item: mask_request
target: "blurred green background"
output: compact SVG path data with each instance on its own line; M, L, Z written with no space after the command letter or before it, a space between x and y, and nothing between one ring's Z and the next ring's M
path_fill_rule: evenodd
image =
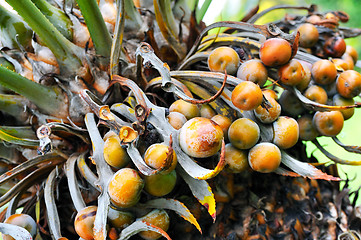
M324 12L338 10L344 11L351 17L347 23L343 23L342 26L357 28L361 28L361 0L321 0L317 1L297 0L260 0L260 11L279 4L308 6L311 4L316 4L320 12ZM233 20L238 21L250 10L256 6L258 1L242 0L214 0L210 2L209 8L203 19L207 25L215 21L222 20ZM345 121L344 127L342 131L338 136L343 143L350 145L361 145L361 128L359 124L361 123L361 109L356 109L355 114L351 119ZM361 166L348 166L338 164L339 173L342 179L350 178L351 191L357 191L361 186ZM327 137L320 137L319 141L328 151L340 158L351 160L354 159L360 159L361 155L351 153L344 150L333 142L333 140ZM292 15L293 13L302 14L307 14L307 11L293 10L276 10L267 14L256 22L256 24L261 24L280 19L284 17L286 13ZM331 163L329 159L322 154L312 143L306 143L308 155L312 154L321 162ZM361 36L355 38L346 40L347 44L356 48L361 59ZM361 196L357 201L358 206L361 204ZM200 6L208 1L199 1ZM361 102L361 97L354 100ZM343 180L341 187L345 184Z

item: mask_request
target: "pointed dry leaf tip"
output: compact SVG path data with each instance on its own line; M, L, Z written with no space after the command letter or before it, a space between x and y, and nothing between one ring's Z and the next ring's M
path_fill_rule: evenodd
M338 181L342 180L338 177L335 177L331 175L329 175L316 168L312 165L308 163L298 161L283 151L281 151L281 159L282 163L298 174L299 174L304 177L307 177L311 179L320 179L332 181Z
M177 171L182 177L189 187L192 192L192 193L197 200L205 207L212 218L214 223L216 219L216 202L211 188L207 182L207 181L203 180L199 180L192 177L180 166L177 166Z
M141 205L147 208L156 208L172 210L174 211L180 216L187 221L194 225L201 234L202 232L201 228L196 219L190 211L183 203L179 201L174 199L159 198L157 199L151 200Z
M121 141L121 144L125 144L133 142L138 136L137 132L132 128L127 126L123 126L119 131L119 137Z
M361 146L350 145L346 145L340 141L337 137L337 136L331 138L335 141L336 145L337 144L343 148L347 151L355 153L357 153L361 154Z
M223 137L222 141L221 152L219 161L217 165L212 172L209 173L201 177L197 177L197 179L204 180L209 179L214 177L220 173L223 169L225 166L226 161L225 160L225 142Z
M132 236L137 234L142 231L153 231L160 234L164 237L169 240L171 240L171 239L167 233L163 230L162 229L151 224L141 220L138 220L133 223L121 231L120 235L118 239L121 240L126 240L130 238Z

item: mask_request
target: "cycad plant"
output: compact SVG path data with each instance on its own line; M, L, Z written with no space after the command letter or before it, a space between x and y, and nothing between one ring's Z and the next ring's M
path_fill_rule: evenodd
M361 75L352 69L357 62L357 54L351 46L346 46L344 38L359 36L361 30L344 28L338 24L348 20L347 14L339 11L319 13L314 5L307 7L277 6L258 13L258 5L238 22L219 22L206 26L199 22L211 1L206 1L198 12L185 1L155 0L151 1L121 0L7 0L16 13L0 6L0 41L2 45L0 74L1 146L0 205L5 207L1 215L0 231L6 239L138 239L156 239L162 237L169 239L360 239L360 211L348 198L348 194L359 195L347 191L347 180L343 191L339 192L336 166L326 167L305 156L303 141L313 141L334 163L359 165L361 161L351 161L331 155L316 139L320 136L328 136L349 152L360 153L359 147L342 144L337 137L344 123L360 105L352 99L361 92ZM301 13L266 25L254 25L255 21L268 12L280 8L297 8ZM223 29L214 34L207 34L213 29Z

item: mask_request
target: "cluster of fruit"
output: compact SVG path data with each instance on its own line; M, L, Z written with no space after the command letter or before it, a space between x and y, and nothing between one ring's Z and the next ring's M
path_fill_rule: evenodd
M319 136L331 137L349 151L357 153L358 148L343 145L336 137L342 129L344 122L354 114L354 108L361 106L352 99L361 93L361 75L353 69L358 59L356 50L345 44L344 37L355 36L360 32L338 27L339 21L347 21L347 16L343 12L317 13L313 6L308 9L308 16L288 16L282 21L265 25L252 24L263 14L254 12L242 22L218 22L203 29L199 34L189 21L183 22L183 14L178 14L179 20L173 17L169 1L154 1L155 20L145 12L137 11L133 1L124 1L117 14L114 1L100 1L104 12L113 14L117 20L107 18L108 30L114 34L113 48L105 58L112 58L108 62L88 53L87 64L93 64L95 69L80 71L75 65L82 61L74 60L74 66L69 67L61 60L53 61L58 74L65 69L64 77L77 76L68 81L49 76L42 78L43 83L52 86L59 85L54 94L57 100L62 99L58 92L65 93L63 108L55 108L39 100L40 112L32 111L37 117L37 140L30 139L31 134L15 135L8 129L8 142L21 144L30 148L40 143L38 151L42 155L21 163L0 177L0 185L33 170L0 198L0 206L10 201L10 205L2 216L7 217L0 231L15 237L6 226L12 224L25 228L33 237L42 235L65 240L61 232L84 239L127 239L135 235L148 240L164 237L170 239L167 232L190 231L187 225L173 226L170 218L180 216L201 232L202 211L207 211L214 223L223 210L219 206L246 192L241 185L247 181L246 188L265 184L248 176L272 172L288 177L306 177L312 180L313 188L319 188L315 179L341 180L336 176L323 172L308 162L297 160L295 145L303 140L316 142ZM38 216L36 222L28 214L12 214L21 203L26 189L44 180L44 176L48 176L43 189L29 191L33 194L24 200L28 212ZM175 27L177 22L182 26L189 24L186 36L195 41L185 57L186 47L178 38L182 32ZM162 35L161 41L154 38L153 25L148 29L146 38L139 31L143 17L148 24L157 24L156 30ZM233 237L247 239L251 231L244 228ZM259 212L251 210L261 226L267 221ZM207 36L208 31L220 27L228 28L225 32ZM276 226L263 235L270 237L278 232ZM334 161L347 164L359 164L334 157ZM249 209L240 204L242 219ZM59 200L53 195L56 188L63 194ZM301 197L303 201L310 193L310 185ZM308 185L307 180L304 184L291 179L291 185ZM301 227L294 225L298 235L304 235ZM284 206L277 206L279 215L283 217ZM120 46L123 35L132 38ZM87 41L84 47L93 50L92 42ZM298 195L289 197L290 201L300 201ZM47 86L41 91L50 92L54 89ZM190 38L196 31L198 35L197 41ZM199 203L188 201L191 194ZM48 231L43 228L35 230L37 224L45 226ZM99 41L94 36L95 48L99 47ZM174 237L181 239L184 234L178 232ZM314 201L323 204L318 194ZM3 72L14 75L0 68L0 81ZM203 229L212 238L211 229ZM272 192L274 203L279 195ZM62 212L57 203L67 207ZM79 1L80 9L87 2ZM138 44L133 56L134 41ZM125 27L129 30L129 36L123 32ZM40 209L40 204L45 204L45 210ZM80 53L69 56L83 57ZM31 208L35 201L38 209ZM129 17L126 22L125 7ZM69 217L74 221L69 225ZM151 44L141 42L145 39Z
M231 122L230 120L220 123L214 119L216 123L220 124L233 147L229 146L229 155L226 150L226 160L231 169L243 168L239 166L232 166L237 162L243 166L247 158L242 160L229 159L227 156L238 156L243 158L248 154L240 151L249 149L248 158L249 165L253 170L263 172L271 172L277 169L281 161L281 154L279 148L284 149L290 148L296 144L298 140L312 141L319 136L335 137L341 132L345 120L349 119L354 113L355 103L353 99L361 93L361 74L354 70L353 67L357 60L357 52L350 46L344 48L341 54L343 58L349 59L350 63L338 58L345 65L342 66L332 59L321 59L311 63L296 58L292 59L292 45L287 41L280 38L269 38L259 48L259 59L255 58L240 62L239 54L230 47L218 47L209 54L208 61L208 66L211 71L218 72L226 72L236 76L244 81L238 84L232 91L231 99L234 106L243 111L253 111L256 121L251 117L244 117ZM304 47L307 41L307 47L312 47L311 42L316 43L318 38L318 32L316 27L309 23L299 25L300 39L300 46ZM273 136L270 143L259 143L260 133L259 124L265 125L272 124ZM319 106L319 112L302 104L295 92L299 91L305 97ZM282 93L278 100L278 94L270 88L262 88L269 78L273 78L272 89L282 89ZM303 29L312 27L313 31L307 30L307 34L316 31L317 35L316 41L306 37ZM231 150L238 149L238 153L231 154ZM224 122L228 122L228 126L224 127ZM249 116L250 113L244 113L245 116ZM279 87L275 87L277 82ZM282 112L285 116L280 116Z

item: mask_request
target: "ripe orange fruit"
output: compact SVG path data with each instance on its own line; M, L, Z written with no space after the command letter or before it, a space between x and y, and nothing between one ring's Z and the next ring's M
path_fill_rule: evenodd
M242 63L238 69L237 73L237 77L243 80L250 81L255 83L262 87L266 82L268 78L268 73L266 68L263 64L259 59L252 59Z
M235 107L236 107L242 110L252 110L259 106L262 103L263 99L262 91L258 85L252 82L248 81L243 81L235 87L233 91L232 90L231 100Z
M225 73L225 69L228 72L226 73L232 75L237 72L238 66L240 62L240 59L237 52L233 49L229 47L218 47L212 51L208 57L208 66L211 72L218 72Z
M343 128L344 120L342 113L340 111L320 112L319 111L314 114L313 119L313 124L319 133L324 136L335 136L339 134Z
M292 50L291 46L286 40L279 38L270 38L265 41L261 46L259 53L261 61L267 66L273 67L278 66L280 66L286 64L291 58L292 54Z
M129 168L122 168L115 173L112 178L109 184L108 188L108 192L111 199L112 203L118 207L125 208L133 206L139 201L141 192L144 186L144 182L142 178L141 178L136 170Z
M248 154L248 161L251 168L255 171L266 173L272 172L278 168L281 162L281 152L279 148L275 145L271 143L267 142L263 142L256 145L252 148L250 150Z
M298 124L296 120L290 117L286 116L281 116L274 122L273 123L273 129L274 133L273 142L275 144L279 147L285 149L289 148L293 146L297 143L299 136L299 128Z
M155 169L157 169L161 168L166 161L168 153L169 153L169 147L166 145L161 143L157 143L150 146L149 146L144 155L144 160L146 164ZM169 173L174 170L177 164L177 157L175 151L173 151L171 158L172 158L172 162L170 168L166 169L161 173Z
M346 98L352 98L360 94L361 90L361 74L354 70L349 70L342 72L338 77L336 83L336 88L338 93L342 96Z
M218 124L208 118L196 117L187 121L180 130L179 134L179 138L180 146L184 152L193 157L201 158L205 158L213 155L217 153L220 149L222 144L223 134L223 130Z
M252 147L258 142L260 135L260 130L258 124L253 121L247 118L239 118L232 123L228 131L228 138L232 145L240 149L248 149Z
M94 225L94 222L97 210L97 206L88 206L83 209L77 213L76 218L75 216L74 227L76 232L81 238L86 240L90 240L94 239L93 229Z

